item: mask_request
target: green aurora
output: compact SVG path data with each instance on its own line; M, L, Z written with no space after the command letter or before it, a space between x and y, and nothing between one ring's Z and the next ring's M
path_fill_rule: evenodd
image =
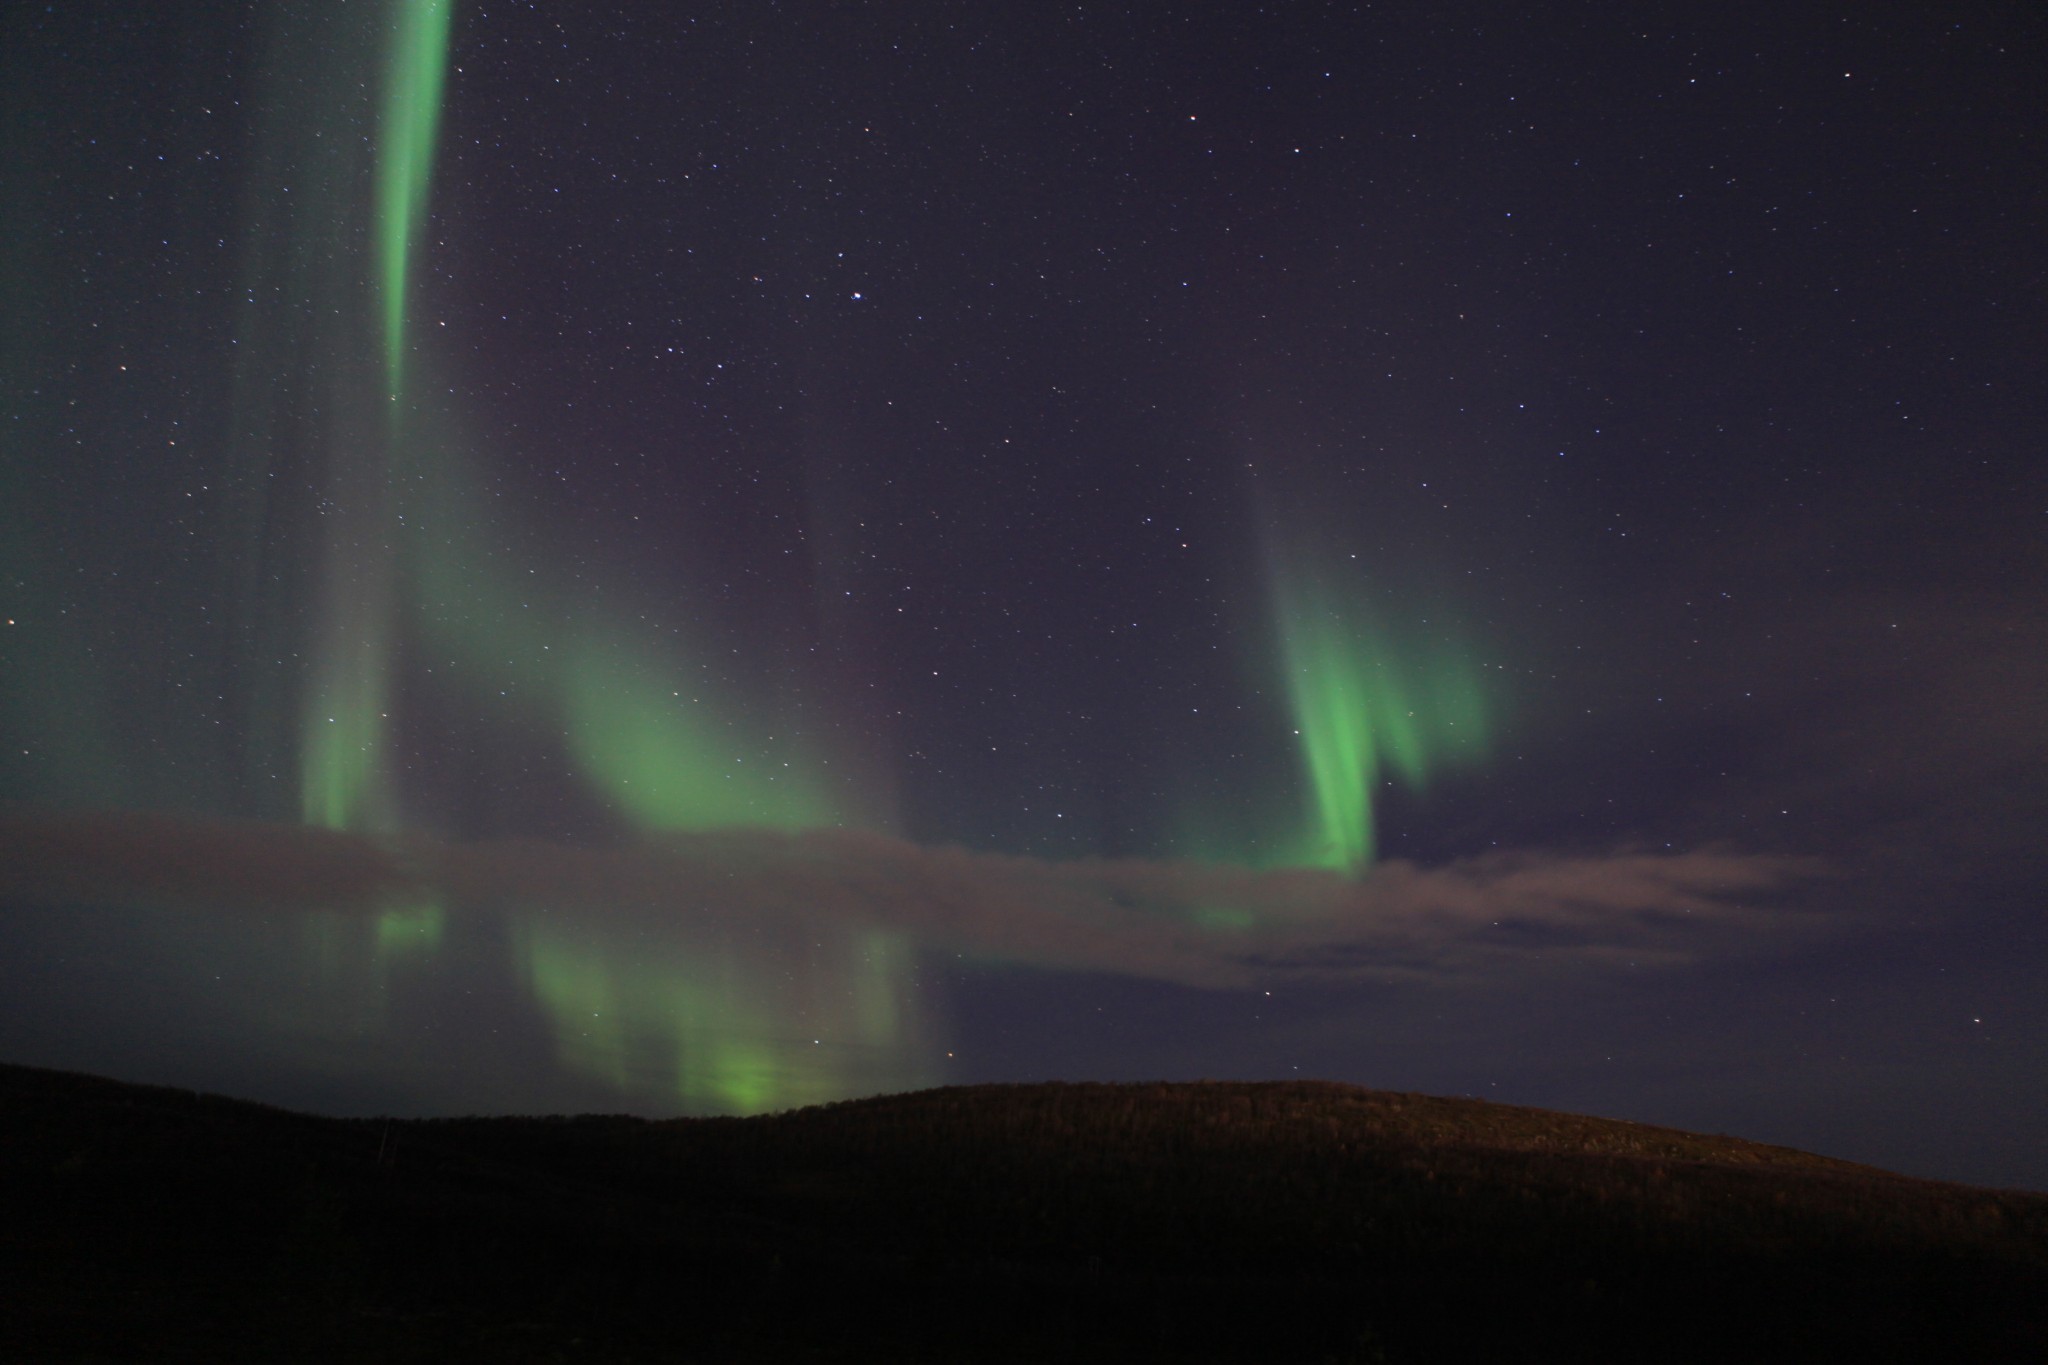
M907 997L915 950L899 936L876 931L783 945L781 982L771 991L728 942L698 941L689 930L624 954L613 937L571 927L558 914L534 913L521 919L518 943L534 995L555 1022L558 1055L566 1066L625 1095L672 1098L694 1112L750 1113L817 1103L903 1083L903 1045L918 1032Z
M376 214L385 373L394 403L402 393L411 256L425 220L447 68L451 20L450 0L405 0L399 7L389 53L379 137Z
M367 287L361 276L329 276L320 288L328 315L340 318L323 338L340 377L330 381L328 495L321 509L326 526L321 633L314 654L314 683L305 709L301 756L302 807L307 821L333 828L389 833L401 822L390 764L394 630L402 591L404 503L419 450L401 394L412 246L424 220L448 56L450 18L445 0L394 0L385 15L382 90L372 166L375 282ZM354 61L375 67L375 33L361 33ZM364 342L378 335L383 382L374 384ZM369 294L382 327L355 321ZM346 159L334 167L355 186L361 171ZM323 140L327 120L314 115L312 137Z
M324 323L310 340L341 363L322 443L327 453L324 570L299 755L302 818L310 824L397 839L407 826L393 755L403 639L426 641L469 696L486 686L507 701L507 722L529 735L554 735L587 789L629 826L646 832L744 826L790 829L848 823L858 803L839 796L828 758L789 724L756 713L690 663L687 651L582 598L538 613L534 601L560 592L534 580L512 587L492 546L524 538L486 507L449 415L421 406L409 374L420 362L408 321L438 136L453 17L446 0L391 0L381 60L363 50L356 61L384 73L371 186L375 280L316 277ZM760 939L705 943L678 957L604 928L604 917L508 906L522 977L554 1028L560 1064L644 1103L723 1112L755 1112L922 1080L909 997L913 955L900 940L872 935L828 953L821 940L806 949L804 1003L792 1009L790 946ZM336 923L322 917L310 941L325 970L357 973L370 999L387 990L392 972L427 971L446 940L449 908L412 896L373 915L362 950L341 948ZM323 190L365 179L344 160ZM299 124L302 151L326 121L316 112ZM300 224L307 234L331 233L328 220Z
M1283 567L1272 573L1272 599L1283 685L1308 794L1305 827L1279 862L1362 873L1376 858L1375 797L1392 780L1419 790L1445 766L1481 759L1488 743L1489 712L1478 668L1453 634L1440 628L1396 634L1379 623L1363 592L1339 593L1327 582L1299 568Z
M566 757L589 791L623 821L642 831L691 830L746 826L794 829L855 823L859 804L834 776L831 756L806 739L796 717L741 699L672 638L661 637L612 610L530 577L515 589L494 566L489 543L525 543L534 537L487 515L462 460L445 448L424 480L431 504L461 511L435 519L434 533L414 540L418 632L463 677L489 679L518 726L559 737ZM602 599L619 600L629 594L605 592Z
M402 849L410 834L453 838L416 771L445 763L458 783L492 771L475 753L490 745L564 769L622 838L723 829L863 827L889 832L890 816L829 741L835 716L804 691L803 645L745 655L675 602L651 603L625 573L569 572L544 512L498 497L430 345L413 323L457 15L449 0L382 0L367 6L270 5L259 10L268 45L253 80L253 152L243 191L243 265L224 378L231 414L217 591L240 652L219 688L248 742L235 754L177 753L178 789L156 784L112 722L108 665L58 635L18 678L0 678L11 713L32 717L74 799L293 818ZM325 1002L291 1023L309 1037L334 1023L375 1036L389 999L442 971L461 945L493 944L552 1033L559 1065L645 1107L749 1112L925 1082L943 1051L918 1010L917 947L907 938L822 925L793 936L787 923L713 937L697 923L726 913L720 904L672 905L630 927L605 905L464 904L459 894L413 891L360 916L308 915L300 945ZM1273 647L1260 663L1262 690L1278 680L1299 745L1300 784L1254 797L1291 826L1280 839L1217 841L1233 861L1362 873L1375 857L1374 799L1389 781L1417 787L1485 750L1490 714L1467 650L1438 623L1383 624L1359 590L1299 568L1272 574ZM0 508L11 557L57 563L31 520ZM1191 915L1195 931L1229 937L1256 925L1250 908L1215 904ZM502 916L503 936L471 932L484 916ZM469 730L424 738L447 715Z

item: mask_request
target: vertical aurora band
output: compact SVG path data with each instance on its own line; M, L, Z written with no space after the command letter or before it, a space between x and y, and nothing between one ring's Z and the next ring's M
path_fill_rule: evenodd
M411 254L424 225L442 105L451 21L449 0L397 0L395 25L387 61L376 170L376 220L383 349L387 384L394 398L402 391Z
M1358 872L1369 866L1376 855L1375 796L1393 778L1418 789L1445 763L1478 758L1486 743L1488 714L1477 668L1446 632L1397 636L1379 624L1359 593L1341 594L1303 571L1276 570L1273 597L1284 685L1308 790L1307 826L1288 862Z
M326 595L301 748L302 810L307 821L334 828L374 829L394 819L388 773L393 635L401 592L396 495L405 435L398 400L403 381L411 249L424 223L448 57L450 14L448 0L394 0L388 19L382 96L374 168L375 277L386 422L368 417L380 394L337 395L336 407L347 430L334 433L330 476L334 506L323 591Z

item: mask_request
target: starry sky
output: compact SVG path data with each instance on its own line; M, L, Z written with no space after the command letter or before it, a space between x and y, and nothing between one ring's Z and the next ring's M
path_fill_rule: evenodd
M2048 636L2043 21L2028 5L957 4L86 1L0 9L0 1056L336 1112L750 1112L956 1081L1316 1077L1724 1131L1940 1177L2047 1189Z

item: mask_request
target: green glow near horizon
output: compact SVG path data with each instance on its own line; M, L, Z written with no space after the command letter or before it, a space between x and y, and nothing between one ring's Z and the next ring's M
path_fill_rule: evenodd
M378 268L386 381L393 396L402 392L411 252L426 219L427 195L436 146L448 56L451 17L449 0L398 0L395 29L387 61L376 170Z
M418 889L397 893L367 913L312 910L297 918L300 941L316 970L300 980L290 1007L296 1026L352 1034L380 1031L390 1023L395 1000L430 967L449 934L449 914L440 899L430 890Z
M926 1074L908 1062L919 1032L904 1003L914 989L909 946L892 935L871 932L817 939L813 928L804 960L790 959L788 943L763 945L780 966L781 990L765 990L755 957L730 941L676 944L665 939L623 953L602 929L577 931L556 915L529 914L521 922L517 941L534 995L553 1023L559 1062L627 1097L682 1105L693 1112L758 1113L829 1101L846 1095L922 1084Z
M446 930L446 913L437 901L427 899L405 904L389 906L380 911L375 921L375 937L379 952L384 956L425 953L440 947Z
M1285 686L1309 794L1308 826L1288 862L1355 872L1368 868L1376 855L1375 798L1390 776L1419 789L1444 762L1479 757L1487 742L1487 711L1477 668L1444 639L1402 641L1380 627L1357 601L1347 601L1314 581L1282 573L1275 578L1275 605Z
M1192 921L1197 927L1212 932L1229 933L1246 931L1256 926L1259 918L1252 912L1238 907L1226 906L1198 906L1192 912Z

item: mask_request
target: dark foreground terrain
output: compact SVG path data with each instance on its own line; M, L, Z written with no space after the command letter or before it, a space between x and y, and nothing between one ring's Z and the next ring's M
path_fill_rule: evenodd
M1918 1181L1785 1149L1554 1113L1321 1084L1053 1085L946 1089L745 1120L493 1119L392 1122L319 1119L211 1096L0 1066L0 1360L1440 1361L1444 1360L1879 1361L2048 1359L2048 1197Z

